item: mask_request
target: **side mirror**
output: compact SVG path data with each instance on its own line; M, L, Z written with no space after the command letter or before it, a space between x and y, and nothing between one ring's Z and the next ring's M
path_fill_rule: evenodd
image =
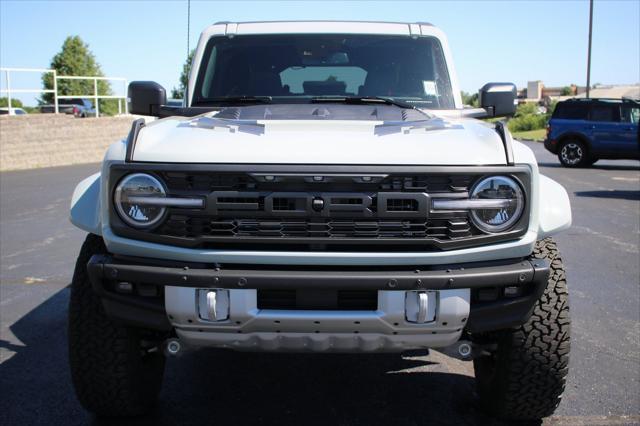
M511 116L515 114L516 110L516 105L517 91L516 86L512 83L487 83L480 89L479 94L480 107L486 110L490 117Z
M133 114L151 116L159 116L159 110L161 106L166 104L166 91L162 86L155 82L149 81L132 81L128 87L128 107L129 113Z

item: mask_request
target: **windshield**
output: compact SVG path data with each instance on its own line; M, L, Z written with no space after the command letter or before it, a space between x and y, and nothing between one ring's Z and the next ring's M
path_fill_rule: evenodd
M214 37L208 43L205 49L193 97L193 106L215 105L224 102L224 98L267 97L274 103L307 103L318 97L383 97L406 102L420 108L439 109L455 109L450 81L442 48L438 40L432 37L413 38L400 36L350 34L346 35L288 34L284 35L250 35L230 37Z

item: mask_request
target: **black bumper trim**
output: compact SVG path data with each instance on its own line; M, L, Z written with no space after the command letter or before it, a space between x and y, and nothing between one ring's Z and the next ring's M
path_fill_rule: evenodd
M472 304L466 329L472 333L479 333L506 329L519 326L525 323L530 317L535 304L541 296L546 287L548 276L548 272L543 279L539 279L534 281L532 290L525 296L511 299L503 299L493 302Z
M111 297L112 295L102 296L102 302L106 315L110 318L120 323L128 326L161 331L170 331L172 327L164 311L164 305L159 312L156 305L151 307L147 304L135 303L139 301L125 300Z
M88 263L87 270L93 289L102 300L108 315L113 319L132 326L161 330L170 330L171 326L166 317L164 303L130 295L119 294L105 288L104 282L126 282L199 288L258 289L302 289L379 290L436 290L517 286L523 288L521 296L510 298L504 297L492 302L472 302L466 329L473 333L503 329L520 325L530 318L532 308L545 290L549 274L549 263L543 260L530 259L476 263L471 264L431 267L427 270L379 270L367 271L308 270L234 269L208 268L201 264L180 267L174 262L151 259L146 263L141 259L132 260L115 258L109 255L94 255Z
M486 263L473 265L442 267L438 269L401 271L329 271L308 269L304 270L234 269L181 268L127 263L109 256L95 255L89 260L88 269L92 282L104 279L116 281L144 282L162 286L167 285L185 287L243 289L284 289L311 288L353 290L365 289L378 290L413 290L428 289L432 290L526 285L548 272L548 265L543 261L520 260L507 263Z

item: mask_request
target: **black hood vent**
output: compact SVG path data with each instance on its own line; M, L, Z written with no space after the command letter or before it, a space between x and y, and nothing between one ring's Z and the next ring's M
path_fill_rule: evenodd
M214 118L233 120L248 120L252 121L259 120L363 120L392 122L407 121L418 121L429 120L431 116L419 110L413 109L404 109L391 105L356 105L328 104L321 106L310 104L272 104L268 105L255 105L240 107L232 107L224 108Z

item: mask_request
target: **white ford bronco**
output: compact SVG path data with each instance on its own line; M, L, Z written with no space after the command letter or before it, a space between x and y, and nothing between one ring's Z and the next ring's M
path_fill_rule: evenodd
M111 145L99 173L79 183L72 197L71 222L89 233L79 255L71 287L69 314L69 352L73 383L82 406L99 415L135 415L152 408L161 387L165 358L189 348L212 347L244 351L343 352L395 352L433 347L457 358L473 360L480 405L497 418L536 419L552 414L561 399L568 367L570 323L566 280L558 250L550 236L571 226L568 194L559 184L540 174L532 151L512 138L503 122L485 123L476 118L513 115L516 87L508 83L489 83L480 90L480 108L464 108L445 34L431 24L363 22L252 22L214 24L203 31L196 49L183 106L167 106L165 89L153 82L132 82L129 87L130 112L160 118L154 121L136 120L127 138Z

